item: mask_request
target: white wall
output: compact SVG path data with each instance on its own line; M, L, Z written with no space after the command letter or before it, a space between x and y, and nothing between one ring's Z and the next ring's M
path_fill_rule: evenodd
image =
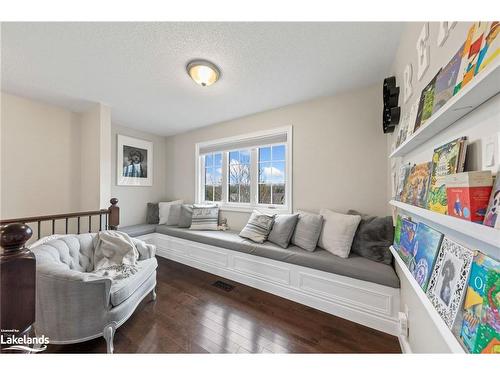
M461 22L456 25L443 47L437 47L438 23L430 23L429 27L430 59L430 66L421 81L417 81L417 53L415 48L423 23L408 23L402 36L392 70L401 89L400 101L402 108L402 114L409 109L414 102L419 100L421 91L435 75L440 68L445 66L454 55L465 40L467 31L472 23L468 22ZM460 136L467 136L469 140L466 166L468 170L480 170L482 163L481 157L482 143L482 138L500 131L500 95L498 95L458 121L451 127L431 139L398 161L398 163L404 162L419 163L431 160L434 148ZM403 281L401 287L401 302L403 309L406 304L410 311L410 329L409 344L414 352L447 352L448 348L444 341L437 332L410 285ZM408 63L413 64L413 94L405 105L403 102L403 71ZM445 234L472 248L478 248L479 244L469 240L457 233L444 232ZM397 128L392 136L388 138L387 153L390 153L391 146L397 134ZM389 178L387 201L391 195L390 182ZM437 229L443 231L447 228L437 227ZM479 247L483 251L493 250Z
M1 204L1 217L6 218L71 212L80 210L80 149L80 116L65 109L7 94L1 93L1 183L2 189Z
M146 215L147 202L158 202L166 199L166 176L169 171L167 167L166 154L166 142L165 137L143 132L113 124L111 134L111 196L118 198L120 210L120 226L122 226L145 223ZM116 176L117 138L118 134L139 138L153 142L153 152L154 156L153 169L153 186L118 186Z
M331 97L327 97L300 103L210 126L194 131L173 136L167 138L167 197L171 199L183 199L187 202L193 202L195 195L195 146L197 142L205 141L289 125L293 125L293 209L316 211L323 207L344 211L352 208L371 214L383 215L387 213L386 203L387 167L385 148L386 141L380 121L381 113L381 84ZM238 229L245 225L249 213L223 212L232 228Z

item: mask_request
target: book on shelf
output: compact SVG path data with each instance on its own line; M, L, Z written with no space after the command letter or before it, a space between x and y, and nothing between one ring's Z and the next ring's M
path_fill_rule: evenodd
M451 330L453 327L457 314L461 308L474 255L473 251L450 239L446 236L442 242L438 253L428 286L427 295L429 299L443 320Z
M463 51L465 44L463 44L447 65L441 70L437 77L435 85L434 102L434 106L432 110L432 114L436 112L452 97L454 93L454 89L457 79L459 71L462 58Z
M410 219L402 218L399 245L396 249L404 263L408 265L410 259L412 255L415 238L417 226L417 223L411 221Z
M500 318L499 314L500 306L500 262L478 251L473 262L469 279L463 310L463 318L460 333L460 339L470 353L492 353L500 348Z
M412 167L405 184L401 197L401 201L405 203L424 208L426 207L432 166L432 162L427 162L425 163L417 164Z
M432 116L433 112L435 96L436 81L442 70L441 68L428 85L424 100L422 113L421 117L420 126L424 125L427 120Z
M435 259L439 250L443 238L443 234L427 225L425 223L419 222L417 226L415 239L413 247L413 252L410 257L409 264L409 269L417 282L420 285L424 292L426 292L431 273L433 269Z
M478 62L480 55L481 48L483 45L483 40L489 23L484 21L477 21L469 28L464 45L464 49L462 57L460 69L457 82L454 91L455 94L462 89L473 79L477 72Z
M435 149L432 158L432 170L429 190L427 198L426 207L430 210L444 214L448 213L447 195L445 181L445 176L462 172L464 168L466 148L466 137L461 137L445 144Z
M500 229L500 167L497 173L496 177L490 196L487 209L483 223L485 225L498 229Z
M500 25L499 21L493 21L488 23L487 30L485 34L479 55L475 74L479 73L483 70L500 55L500 38L498 35L500 31Z
M446 176L444 180L446 187L446 192L448 207L448 215L470 221L482 224L485 217L493 182L491 171L476 171L453 174Z
M395 194L395 199L397 200L401 200L401 199L407 179L410 173L411 169L411 163L407 163L400 166L397 177L397 184Z
M434 87L437 76L437 74L427 85L422 91L419 102L416 116L415 121L413 128L413 132L416 132L432 114L433 101L434 97Z

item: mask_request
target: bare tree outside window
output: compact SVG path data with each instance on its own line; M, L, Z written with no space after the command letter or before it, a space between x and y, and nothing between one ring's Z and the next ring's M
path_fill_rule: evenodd
M237 151L233 151L229 152L228 163L229 161L229 182L228 201L236 203L250 203L250 150L241 150Z
M207 201L217 202L222 200L222 153L212 153L204 156L205 160L205 173L204 200Z

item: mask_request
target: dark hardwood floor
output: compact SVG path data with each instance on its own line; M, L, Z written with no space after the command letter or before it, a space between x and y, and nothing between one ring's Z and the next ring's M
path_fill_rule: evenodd
M397 337L392 336L270 294L163 258L158 258L159 264L158 272L157 301L143 301L129 320L117 330L114 341L115 353L400 353ZM88 342L70 345L49 345L47 353L106 353L105 339L99 338ZM212 285L218 279L234 286L231 291L225 291Z

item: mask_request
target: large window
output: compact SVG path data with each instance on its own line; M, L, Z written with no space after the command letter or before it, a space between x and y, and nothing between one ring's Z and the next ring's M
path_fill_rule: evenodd
M291 212L291 154L291 127L277 129L269 131L197 144L196 149L198 159L197 166L197 203L216 203L225 209L249 211L255 208L277 212Z

